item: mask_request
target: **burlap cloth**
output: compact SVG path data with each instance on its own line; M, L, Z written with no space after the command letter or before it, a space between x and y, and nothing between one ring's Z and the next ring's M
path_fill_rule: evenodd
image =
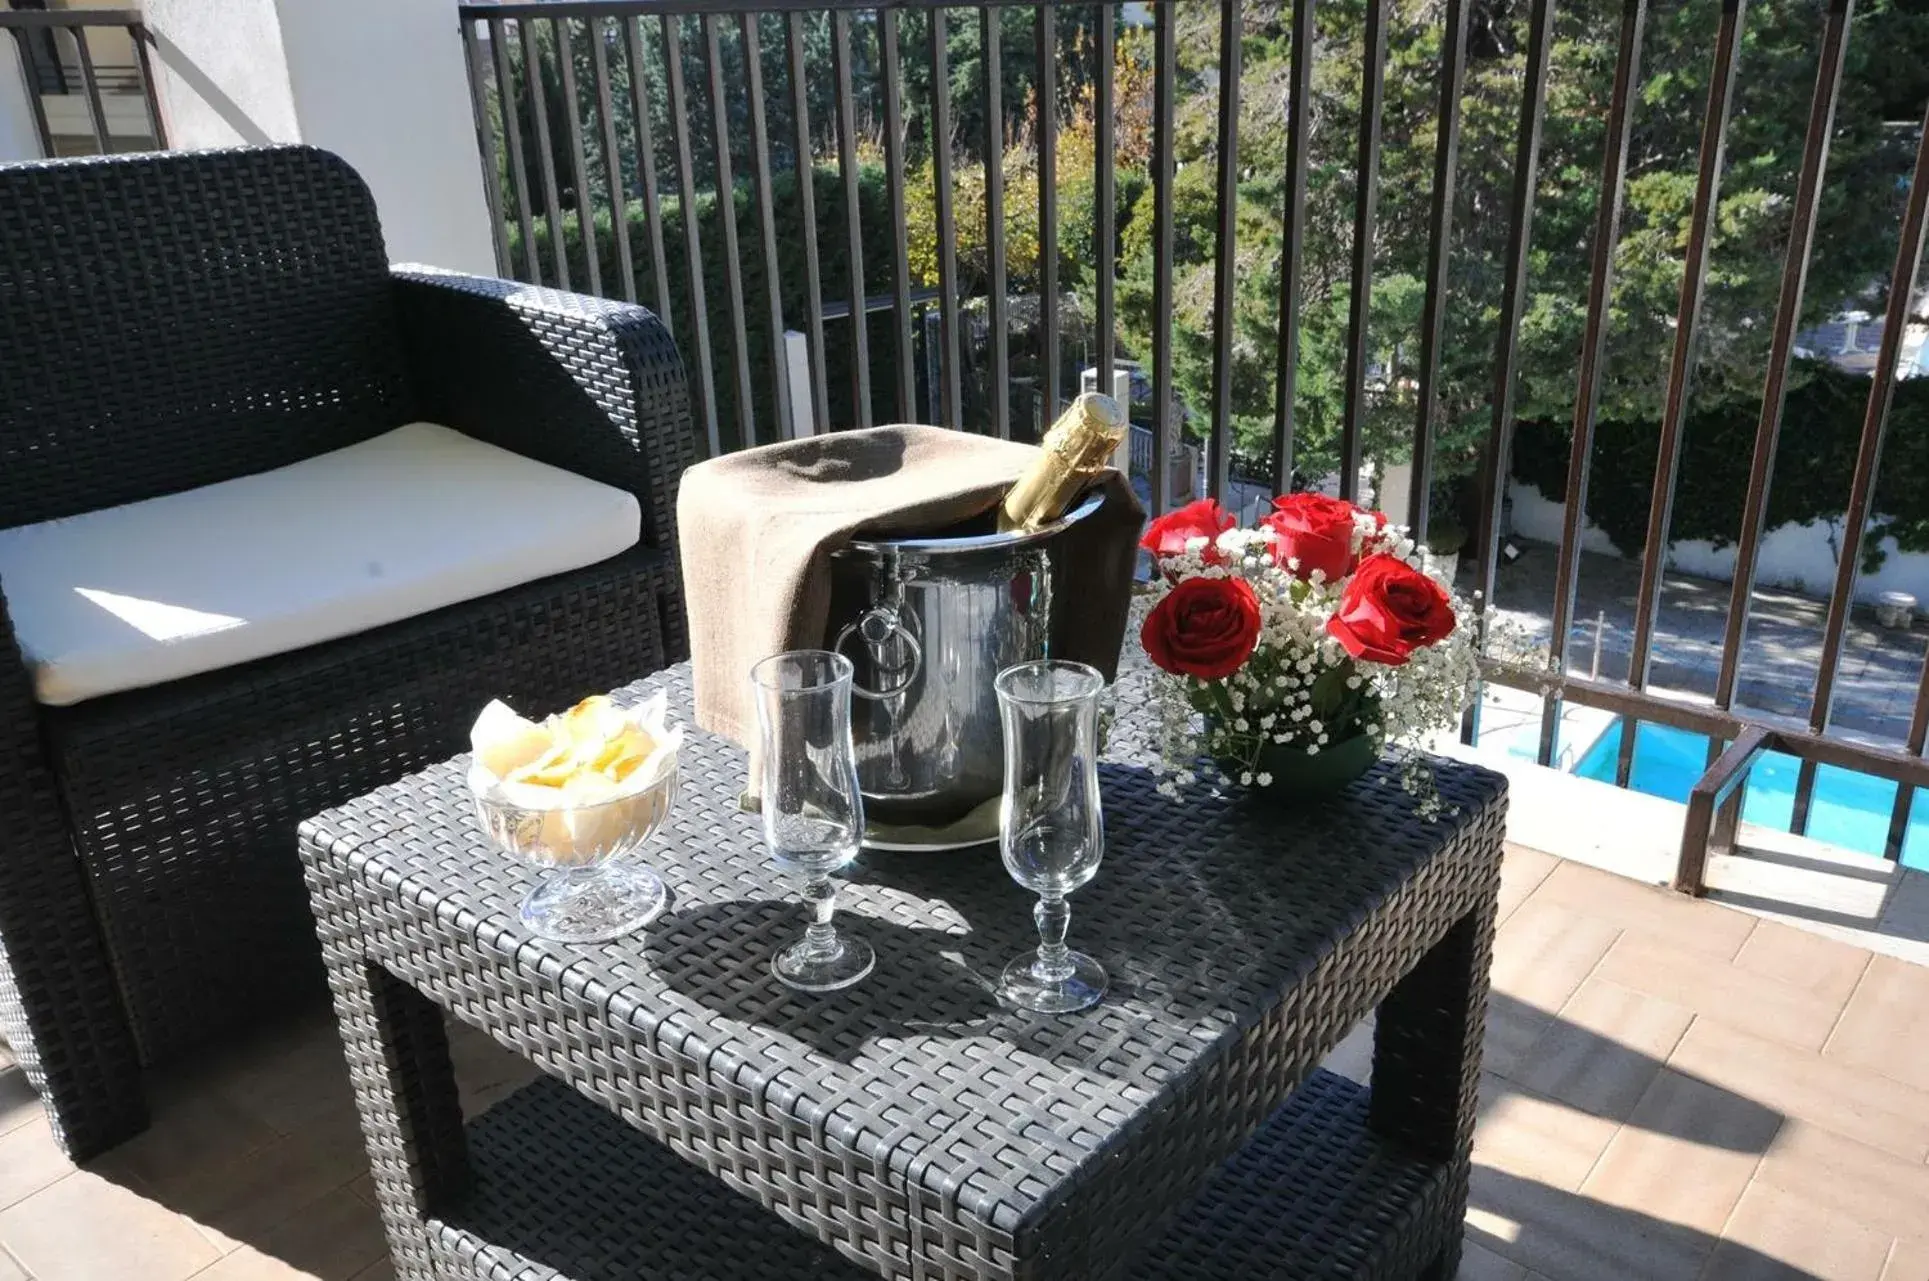
M831 555L859 535L930 534L990 511L1039 453L1035 446L934 427L905 425L842 432L740 451L693 466L683 476L678 504L678 524L698 725L753 748L758 728L747 675L756 661L780 651L827 646ZM1068 529L1052 553L1059 566L1072 566L1089 589L1054 601L1054 609L1069 609L1058 657L1089 663L1112 679L1122 645L1143 511L1123 476L1108 470L1097 481L1107 492L1101 509Z

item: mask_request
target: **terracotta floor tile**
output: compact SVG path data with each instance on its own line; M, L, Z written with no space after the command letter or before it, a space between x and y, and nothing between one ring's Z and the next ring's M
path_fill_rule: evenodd
M5 1135L42 1115L42 1109L37 1095L27 1081L24 1073L17 1068L0 1071L0 1135Z
M70 1175L0 1213L0 1241L38 1281L105 1281L109 1278L138 1278L142 1281L183 1281L217 1259L221 1253L184 1219L133 1191L83 1170Z
M1929 1237L1897 1239L1892 1245L1880 1281L1929 1281Z
M263 1235L255 1244L261 1251L294 1265L297 1269L323 1281L345 1281L386 1256L386 1242L378 1211L342 1187L312 1203L278 1228Z
M193 1276L192 1281L312 1281L311 1275L278 1258L263 1253L251 1246L243 1246Z
M1473 1168L1468 1221L1470 1240L1543 1276L1567 1281L1695 1281L1714 1242L1709 1237L1680 1226L1605 1205L1581 1195L1520 1178L1477 1163Z
M1583 983L1526 1054L1514 1078L1525 1086L1598 1117L1626 1120L1694 1018L1688 1010L1656 997L1596 978Z
M1873 955L1866 950L1773 920L1762 919L1735 958L1736 964L1792 985L1829 1003L1845 1004Z
M1497 934L1491 976L1495 992L1552 1014L1558 1010L1607 953L1620 933L1618 926L1560 905L1540 902L1536 895L1515 912Z
M1475 1134L1473 1159L1496 1170L1564 1190L1578 1190L1618 1129L1617 1123L1582 1113L1562 1103L1535 1095L1492 1076L1482 1081L1482 1113Z
M277 1138L276 1132L237 1107L205 1083L185 1074L148 1082L152 1122L149 1128L91 1163L90 1168L120 1182L129 1177L165 1190L185 1172L218 1171L233 1165Z
M1929 1157L1929 1094L1858 1066L1745 1033L1706 1019L1697 1021L1677 1047L1669 1063L1678 1070L1724 1086L1785 1114L1812 1122L1914 1162Z
M1861 1065L1929 1092L1929 968L1876 955L1848 1003L1825 1051L1826 1056Z
M0 1138L0 1209L13 1205L73 1172L75 1168L55 1142L49 1122L43 1117L36 1117L23 1126Z
M1805 1198L1847 1220L1900 1237L1922 1236L1929 1217L1929 1165L1908 1161L1797 1118L1787 1122L1762 1163L1759 1180Z
M1528 847L1509 843L1505 846L1497 913L1497 922L1504 924L1506 920L1546 878L1561 861L1556 857Z
M324 1123L356 1124L353 1096L337 1028L331 1016L321 1015L268 1035L234 1053L211 1080L212 1088L252 1118L281 1133L290 1133Z
M1455 1281L1525 1281L1526 1269L1472 1241L1466 1241Z
M1597 977L1652 995L1733 1027L1810 1050L1819 1050L1828 1038L1841 1011L1841 1006L1749 969L1631 932L1620 937L1601 962Z
M144 1188L175 1211L195 1221L223 1250L260 1239L333 1190L346 1187L367 1171L366 1152L359 1131L328 1127L281 1137L239 1161L215 1168L189 1167L167 1173L163 1182L147 1182Z
M1606 1204L1717 1236L1782 1124L1780 1115L1742 1097L1664 1068L1582 1185L1581 1194Z
M1490 995L1483 1051L1483 1068L1503 1076L1510 1076L1522 1063L1526 1054L1550 1026L1554 1016L1503 993L1497 992Z
M1535 891L1527 902L1561 906L1622 929L1633 930L1680 947L1726 960L1735 956L1754 927L1755 917L1571 861L1562 861Z
M1841 1216L1818 1210L1803 1198L1758 1182L1746 1189L1708 1263L1705 1281L1879 1281L1892 1243L1889 1235L1843 1220Z

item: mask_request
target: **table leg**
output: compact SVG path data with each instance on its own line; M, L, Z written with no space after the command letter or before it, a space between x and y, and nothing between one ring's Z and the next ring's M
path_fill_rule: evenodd
M1450 1281L1457 1270L1477 1101L1494 925L1494 900L1490 893L1478 908L1459 919L1378 1007L1369 1118L1375 1131L1427 1160L1450 1166L1455 1231L1451 1240L1422 1275L1424 1281Z
M428 999L381 968L356 957L329 956L329 977L362 1127L398 1281L435 1281L426 1227L428 1214L466 1190L468 1167L462 1115L441 1011Z

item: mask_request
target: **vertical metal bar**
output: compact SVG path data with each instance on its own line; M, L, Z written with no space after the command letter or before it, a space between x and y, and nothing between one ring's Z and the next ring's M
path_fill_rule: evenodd
M523 251L525 280L541 284L542 274L535 239L530 188L524 154L520 113L505 25L500 18L490 18L488 22L491 46L496 65L497 94L507 142L511 177L516 198L518 224ZM529 69L525 59L525 73Z
M590 293L602 295L600 256L596 242L593 201L586 178L586 164L574 64L572 24L569 18L558 18L552 24L557 41L560 86L565 110L564 118L579 225L579 231L586 261Z
M152 138L157 150L167 148L166 132L158 99L149 46L153 38L144 24L136 23L126 27L136 53L136 68ZM473 33L465 23L465 34L473 46ZM486 117L482 116L478 107L478 123L486 128Z
M849 318L853 385L853 421L862 428L872 425L865 283L853 84L850 11L841 9L832 12L832 51L837 102L837 126L840 167L845 198L850 308Z
M535 33L537 20L521 19L518 24L536 139L555 284L566 291L571 288L565 249L555 160L547 116L546 96L542 82L542 62Z
M1059 323L1057 183L1056 174L1056 76L1057 40L1055 7L1041 4L1036 11L1036 121L1039 175L1039 231L1040 359L1041 393L1046 401L1042 420L1048 425L1057 418L1059 403L1060 328ZM1155 6L1155 15L1162 15L1166 6ZM1156 314L1169 315L1169 308Z
M91 54L85 26L70 29L70 34L75 43L86 105L97 148L97 153L103 155L111 154L112 146L96 73Z
M828 395L825 362L825 343L815 205L815 169L808 111L808 78L804 55L805 36L804 15L799 11L791 11L786 19L786 43L794 130L793 147L805 261L807 304L807 345L809 362L812 421L818 430L827 429Z
M1491 423L1486 443L1476 541L1474 602L1483 643L1494 592L1512 436L1515 379L1520 323L1526 300L1534 203L1554 19L1553 0L1532 0L1524 74L1523 97L1515 151L1514 180L1508 207L1509 228L1504 263L1505 276L1496 345ZM1470 745L1478 740L1480 700L1478 688L1462 721L1461 738Z
M723 450L716 398L714 359L708 318L707 293L699 229L693 156L689 134L690 116L681 41L680 17L667 13L660 18L665 52L667 107L677 170L680 220L682 224L691 311L691 327L697 358L697 406L711 457L718 456Z
M630 75L631 103L645 215L649 238L658 318L674 335L675 329L671 313L671 287L662 223L661 201L656 164L654 135L649 107L644 55L639 18L622 17Z
M1392 0L1367 0L1360 124L1356 157L1356 193L1342 433L1340 496L1349 500L1356 499L1362 458L1366 404L1365 378L1368 359L1370 297L1379 179L1379 158L1387 42L1385 7Z
M952 126L947 44L948 10L936 6L929 11L929 45L932 74L931 89L932 130L931 134L939 260L939 307L943 360L942 371L942 426L962 430L961 346L952 161Z
M1822 193L1822 184L1843 70L1853 0L1830 0L1793 212L1760 418L1754 448L1715 693L1716 706L1725 710L1732 705L1744 642L1775 454L1777 447L1787 381Z
M1732 109L1745 6L1743 0L1724 0L1702 131L1696 195L1691 218L1650 507L1628 673L1630 688L1644 690L1649 676L1653 635L1657 622L1674 495L1713 226L1718 207L1727 125ZM1637 736L1637 724L1625 720L1615 769L1617 785L1629 785Z
M1832 714L1832 703L1886 429L1897 378L1897 369L1914 289L1924 249L1925 212L1929 210L1929 121L1926 117L1907 200L1885 312L1883 333L1866 407L1825 628L1809 719L1812 732L1826 734ZM1805 759L1799 776L1792 831L1804 832L1814 779L1814 763Z
M1603 171L1593 249L1587 312L1580 363L1549 644L1549 672L1557 677L1565 673L1568 636L1575 606L1582 525L1585 516L1587 479L1598 412L1600 386L1606 355L1613 262L1625 192L1627 161L1648 0L1625 0L1603 161ZM1557 689L1545 694L1539 745L1539 764L1552 765L1563 703Z
M1221 0L1221 13L1217 157L1218 228L1216 238L1213 317L1214 344L1209 453L1208 494L1216 501L1224 501L1230 486L1230 473L1233 355L1237 274L1236 241L1238 186L1238 128L1243 24L1240 0Z
M608 184L613 236L623 299L633 303L637 301L632 244L628 226L626 193L622 177L622 162L610 87L604 18L592 17L587 19L596 110Z
M464 18L459 21L466 60L471 98L472 113L484 167L484 194L491 227L497 274L507 277L512 271L499 177L500 160L495 142L495 133L488 120L485 65L472 20ZM129 27L138 47L140 40L137 29Z
M1116 6L1111 0L1102 0L1096 11L1095 72L1095 226L1094 237L1096 365L1098 391L1110 396L1116 340L1115 305L1116 246L1115 173L1116 156L1114 95Z
M743 55L745 63L752 193L757 210L765 275L772 381L773 441L785 438L791 417L784 319L771 178L765 95L758 24L762 15L746 11L739 15Z
M882 66L887 180L892 227L901 229L907 226L902 91L902 73L897 11L883 8L877 12ZM908 422L917 420L908 248L905 234L891 236L894 324L897 365L896 394L898 420Z
M1175 173L1175 85L1179 73L1173 5L1154 5L1155 28L1153 193L1154 253L1152 350L1153 450L1150 471L1153 515L1164 515L1171 503L1171 481L1167 471L1176 443L1172 410L1173 394L1172 326L1163 320L1172 315L1174 238L1173 185Z
M1926 655L1912 714L1906 745L1907 753L1920 758L1929 739L1929 655ZM1899 781L1884 854L1890 860L1899 860L1907 837L1915 788Z
M989 387L992 432L1003 439L1011 436L1007 275L1003 177L1004 139L1002 96L1002 25L1004 9L989 4L980 10L986 122L985 147L985 205L988 263Z
M712 113L713 151L716 169L716 205L723 237L723 272L726 280L732 336L734 381L737 411L736 440L743 448L757 443L744 288L731 149L731 132L720 41L720 17L707 13L700 19L704 39L707 92Z
M33 33L23 28L14 28L11 32L14 39L19 68L25 94L34 123L40 152L44 158L54 158L55 149L41 94L36 69L36 57L31 42Z
M1428 265L1420 340L1416 419L1414 431L1407 520L1414 538L1424 540L1429 524L1432 477L1432 449L1437 413L1437 383L1445 314L1460 125L1460 99L1463 90L1467 40L1467 0L1448 0L1444 23L1436 147L1430 207Z
M1293 488L1294 414L1299 338L1312 73L1314 58L1313 0L1294 0L1291 61L1286 107L1288 116L1278 348L1276 362L1277 383L1273 448L1274 462L1273 488L1276 494L1285 494Z

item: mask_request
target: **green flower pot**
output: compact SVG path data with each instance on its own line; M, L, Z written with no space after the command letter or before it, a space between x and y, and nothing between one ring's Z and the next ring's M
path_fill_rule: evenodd
M1324 746L1317 754L1309 754L1296 743L1283 744L1267 743L1260 751L1254 774L1269 773L1273 779L1267 787L1251 786L1250 792L1303 802L1331 798L1368 772L1381 755L1375 742L1369 735L1357 734L1350 738ZM1220 765L1236 783L1245 766L1221 760Z

